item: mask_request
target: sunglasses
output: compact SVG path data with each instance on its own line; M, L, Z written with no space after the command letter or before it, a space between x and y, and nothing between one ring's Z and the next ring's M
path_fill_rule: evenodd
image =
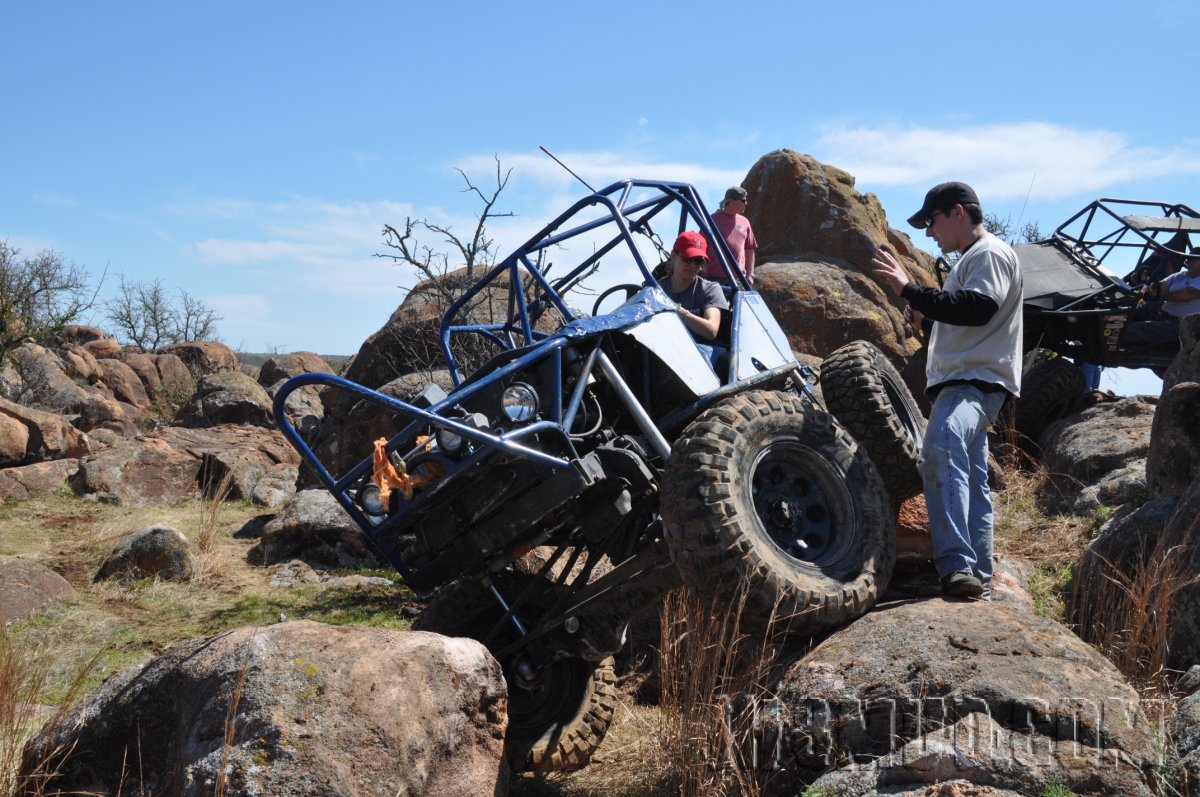
M707 262L707 258L700 256L689 258L681 258L685 262L692 265L701 266Z
M939 210L935 210L931 215L925 226L926 229L932 228L938 215L946 215L945 211Z

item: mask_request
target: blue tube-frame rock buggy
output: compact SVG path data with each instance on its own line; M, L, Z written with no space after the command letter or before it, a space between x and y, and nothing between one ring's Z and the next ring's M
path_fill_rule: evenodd
M894 559L894 526L884 485L867 455L812 395L812 371L796 363L785 335L761 298L738 271L694 188L683 183L626 179L584 197L463 291L441 318L440 345L455 389L447 393L434 385L406 401L328 374L306 374L289 380L275 395L276 423L315 474L412 587L439 591L414 627L479 639L503 666L510 690L508 742L510 762L517 768L546 770L582 767L602 738L613 711L613 662L631 613L684 583L705 593L744 597L742 628L806 635L860 616L886 586ZM651 272L669 258L653 228L703 231L733 288L719 341L726 349L716 368L701 353ZM306 385L346 392L393 417L396 432L342 473L331 473L287 417L287 396ZM469 374L461 359L482 341L496 353ZM598 296L590 316L572 308L579 296ZM607 295L625 293L620 307L601 312Z

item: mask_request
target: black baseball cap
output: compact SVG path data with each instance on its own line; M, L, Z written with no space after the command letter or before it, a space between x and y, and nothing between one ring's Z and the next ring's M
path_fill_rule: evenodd
M941 210L946 210L958 204L980 204L975 191L967 184L955 181L942 183L935 186L926 194L922 208L907 220L912 227L919 229L925 229L934 212Z

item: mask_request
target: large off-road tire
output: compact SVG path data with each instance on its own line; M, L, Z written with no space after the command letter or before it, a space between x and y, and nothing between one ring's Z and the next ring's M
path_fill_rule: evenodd
M870 608L887 585L894 562L894 526L884 485L868 456L829 414L806 407L794 393L749 391L716 404L690 424L675 443L664 479L661 512L670 553L686 582L705 591L718 590L732 597L746 591L741 627L760 633L810 634L860 616Z
M617 698L613 657L595 663L576 657L560 658L526 675L527 668L520 667L520 653L500 661L509 690L508 715L505 756L513 771L551 772L576 770L585 766L602 741L614 717ZM482 640L502 615L499 605L487 590L476 582L459 581L440 589L413 624L413 629ZM490 650L498 651L516 638L514 629L509 625L488 644Z
M918 467L926 426L926 420L900 374L882 351L868 341L856 341L840 348L825 358L820 369L823 398L828 409L867 451L883 479L893 504L897 504L921 492L923 487Z
M1072 414L1078 406L1085 392L1086 385L1083 373L1074 363L1062 357L1052 357L1036 364L1022 380L1021 395L1015 406L1015 427L1019 444L1027 451L1034 453L1040 451L1040 437L1050 424Z

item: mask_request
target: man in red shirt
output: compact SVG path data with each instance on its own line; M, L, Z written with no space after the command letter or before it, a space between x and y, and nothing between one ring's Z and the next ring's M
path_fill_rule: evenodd
M712 216L712 220L733 253L737 268L744 274L749 282L753 284L757 243L750 222L743 214L747 206L748 192L738 185L727 190L718 210ZM716 257L710 257L705 272L705 277L724 283L728 283L728 278Z

